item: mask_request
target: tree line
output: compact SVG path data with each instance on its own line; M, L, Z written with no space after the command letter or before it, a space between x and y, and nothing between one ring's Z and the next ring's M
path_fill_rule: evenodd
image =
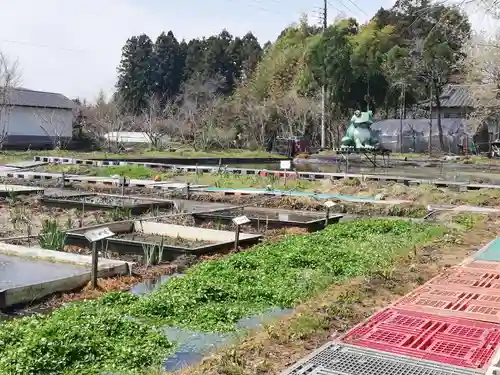
M306 18L282 31L276 41L261 45L251 32L242 37L233 36L226 30L215 36L187 41L177 40L173 32L163 33L154 41L147 35L132 36L124 45L118 71L116 93L112 101L100 105L117 105L113 113L100 109L94 123L115 121L114 129L134 129L148 132L157 142L165 135L185 141L200 149L239 146L268 148L277 136L302 135L317 143L319 135L321 86L326 87L328 140L330 145L336 145L342 136L346 120L355 109L370 109L380 118L397 118L404 115L407 108L415 107L413 113L424 110L417 103L430 100L440 111L440 97L446 84L464 82L467 75L466 52L464 47L471 38L471 25L465 13L455 7L423 0L398 0L391 9L381 8L368 22L362 25L354 18L336 19L324 32L318 27L310 25ZM441 124L438 119L439 138L444 145Z
M242 37L233 37L228 31L224 30L220 34L207 38L178 41L172 31L160 34L154 43L150 37L144 34L129 38L122 50L122 56L118 71L117 93L130 113L139 114L148 106L148 100L152 97L156 97L164 105L178 96L184 83L197 81L206 82L217 80L218 84L216 92L222 95L226 95L232 93L237 83L251 75L262 55L262 48L254 35L250 32Z

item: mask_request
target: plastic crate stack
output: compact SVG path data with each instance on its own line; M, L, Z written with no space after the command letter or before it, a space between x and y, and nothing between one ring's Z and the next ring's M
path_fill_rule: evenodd
M327 344L286 371L281 375L466 375L477 374L500 375L500 238L491 242L458 266L449 269L388 307L376 313L335 340Z

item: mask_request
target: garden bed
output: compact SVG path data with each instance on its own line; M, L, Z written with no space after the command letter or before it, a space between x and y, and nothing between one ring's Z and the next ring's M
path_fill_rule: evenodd
M39 187L35 187L23 185L0 184L0 197L8 197L14 195L23 195L40 194L44 192L44 189Z
M166 246L180 247L184 248L193 249L204 246L207 246L217 242L215 241L206 241L199 239L189 239L181 237L172 237L164 235L139 232L131 232L131 233L118 234L115 238L120 239L137 242L145 243L158 244L162 243Z
M162 201L164 202L150 200L116 196L93 193L84 194L80 193L81 194L67 195L63 197L58 197L48 196L42 198L42 202L46 205L68 208L78 208L82 210L114 210L118 208L129 210L132 215L140 215L153 210L172 208L174 207L173 201Z
M107 227L116 235L103 241L103 248L110 252L114 252L123 255L144 255L146 250L159 252L161 247L161 261L168 261L173 260L182 255L192 255L197 256L227 251L234 248L235 235L233 232L182 226L183 225L165 224L140 220L142 221L125 221L78 229L67 233L67 244L84 247L89 245L83 233L91 229ZM262 235L241 233L239 244L243 246L257 243L261 239ZM163 246L161 246L163 238Z
M270 229L277 229L291 227L303 228L310 232L324 229L327 223L326 218L326 213L275 209L270 209L254 207L247 207L243 208L211 213L197 213L193 214L196 223L202 223L207 221L211 221L225 225L232 224L232 219L239 216L246 216L250 221L249 225L260 231L261 228ZM328 224L338 223L343 215L337 214L329 214Z

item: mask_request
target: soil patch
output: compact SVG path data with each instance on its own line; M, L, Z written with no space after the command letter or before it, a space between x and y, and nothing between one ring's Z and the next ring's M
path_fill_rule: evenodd
M197 239L195 240L187 239L179 236L175 237L166 236L158 234L153 234L138 232L130 233L119 234L115 236L115 238L146 243L158 245L163 242L164 246L171 246L187 248L192 249L199 247L209 245L215 242L206 241Z
M333 285L329 289L299 306L292 315L272 323L259 330L250 333L234 345L216 352L203 360L200 365L185 369L180 374L187 375L216 375L223 374L254 375L275 374L279 373L336 335L344 332L376 311L424 283L444 269L460 262L494 237L500 221L499 217L486 217L469 230L456 230L429 244L415 248L415 252L399 259L390 273L376 274L368 279L355 279L343 285Z
M81 195L83 196L64 197L60 199L83 203L90 204L106 205L118 207L123 206L127 207L136 205L141 204L147 204L149 203L154 204L154 202L152 201L126 197L123 198L121 197L105 196L93 195L87 196Z
M38 197L19 197L14 200L8 200L0 201L0 237L4 238L31 235L37 235L40 231L45 220L50 219L56 219L62 229L72 229L101 223L107 219L106 215L103 211L81 212L75 209L65 209L57 207L50 207L43 205ZM30 242L36 242L36 239Z

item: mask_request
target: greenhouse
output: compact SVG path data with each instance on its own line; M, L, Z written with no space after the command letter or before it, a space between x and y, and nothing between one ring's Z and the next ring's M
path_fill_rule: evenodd
M488 151L488 144L490 136L486 127L480 132L473 134L468 134L471 127L470 120L458 118L442 118L441 122L443 133L445 148L444 152L458 153L463 145L469 145L473 139L481 151ZM427 151L429 145L430 123L430 119L403 119L402 125L403 141L403 152L414 152L418 153ZM400 151L400 143L401 123L401 119L389 119L376 122L370 127L377 132L381 142L384 147L393 151ZM439 140L437 119L432 119L432 139L431 141L433 150L441 149Z

